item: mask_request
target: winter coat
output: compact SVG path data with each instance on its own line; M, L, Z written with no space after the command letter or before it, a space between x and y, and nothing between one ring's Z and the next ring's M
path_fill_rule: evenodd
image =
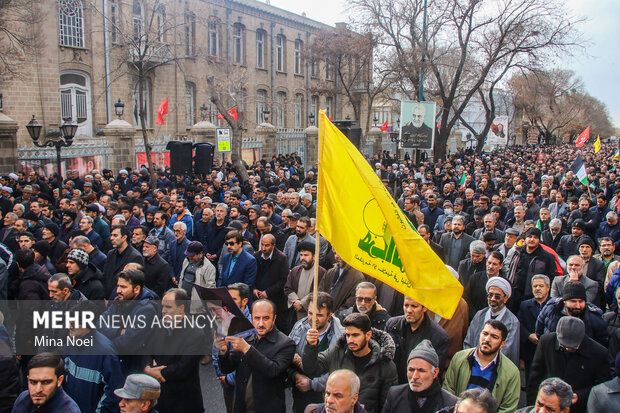
M427 397L422 407L414 411L414 406L410 405L413 396L408 383L396 386L393 386L389 391L385 405L383 406L382 413L394 413L411 412L416 411L422 413L434 413L443 408L453 406L457 403L458 398L446 390L439 387L437 393Z
M358 376L361 384L359 394L359 400L366 408L369 413L378 413L384 404L390 387L397 383L397 374L396 367L393 361L395 350L394 342L389 334L381 330L372 329L372 339L368 342L372 353L368 364L360 371L356 371L354 356L348 347L345 334L341 336L335 344L325 351L318 353L318 346L306 345L302 355L302 360L305 371L312 375L318 375L332 372L339 369L348 369L355 372Z
M189 244L189 240L185 238L179 243L176 241L170 245L170 252L169 257L167 261L169 265L170 269L170 273L172 277L178 279L180 275L184 261L186 257L185 253Z
M38 407L33 404L28 390L22 392L15 402L12 413L30 413L34 412L39 413L80 413L80 409L75 401L65 393L62 387L60 387L52 398L42 406Z
M204 257L202 263L196 270L195 279L194 284L207 288L214 288L216 285L216 270L212 263ZM196 290L196 289L192 287L190 307L190 313L194 314L204 312L204 307ZM186 269L189 265L189 259L186 258L183 262L181 273L179 280L179 285L182 285Z
M385 330L386 323L390 319L390 315L388 313L379 303L375 303L373 307L367 314L370 319L372 327L381 330ZM345 310L338 314L338 318L343 322L346 317L351 314L360 312L355 304L353 306Z
M103 300L109 297L105 295L105 292L103 284L103 273L93 265L89 263L87 267L75 276L75 284L74 288L79 291L90 300Z
M123 270L126 264L131 263L136 263L144 266L144 260L141 254L132 246L129 243L127 247L123 252L119 261L117 258L119 254L118 249L114 248L109 251L106 260L103 273L104 277L104 286L106 297L110 297L114 295L113 293L116 289L118 277L118 273Z
M533 297L531 282L532 276L538 274L544 274L548 276L552 283L557 274L556 263L553 255L544 250L542 246L538 246L532 254L527 254L527 246L515 248L515 252L510 264L507 279L511 281L513 293L510 300L515 304L510 308L516 312L521 301Z
M89 254L89 264L93 264L96 268L103 272L107 256L98 248L94 248Z
M620 405L620 378L616 377L609 381L597 385L593 387L588 398L587 409L587 413L610 412L617 410Z
M37 264L33 264L25 269L12 283L13 297L18 300L49 300L49 293L47 283L50 277L50 275L46 268Z
M339 276L342 278L339 282L340 286L334 298L334 314L348 308L355 304L355 291L357 284L365 280L363 274L359 271L347 265L343 270L341 276L340 276L340 268L336 266L328 270L319 285L319 291L325 291L331 295L335 286L334 284Z
M170 248L171 244L176 243L176 238L173 233L174 232L164 225L158 235L157 228L153 228L149 233L149 236L156 236L159 240L158 253L163 259L167 261L169 260Z
M150 258L145 258L144 268L145 280L145 286L155 292L161 299L166 290L170 287L171 283L170 270L169 264L156 252L155 255Z
M555 297L550 300L540 313L536 322L536 333L539 338L544 334L548 333L555 332L560 318L566 315L563 313L564 303L562 297ZM602 345L607 346L608 337L607 326L602 317L603 313L599 308L592 304L586 303L585 313L582 319L585 325L586 335Z
M610 378L610 370L607 349L590 338L586 336L576 352L568 352L561 349L556 333L550 333L542 336L538 344L531 367L527 390L527 397L530 404L535 401L540 383L545 379L551 377L557 377L567 382L578 396L578 403L571 407L571 412L585 413L586 402L592 386L604 382Z
M248 381L252 376L252 392L255 411L275 413L282 413L286 412L285 394L286 369L292 362L295 352L295 342L275 328L275 327L260 340L254 335L245 340L252 346L245 355L235 351L229 350L219 358L221 371L226 374L236 370L233 413L245 413L245 394Z
M110 413L119 411L118 404L120 399L114 395L114 390L124 386L124 377L121 370L119 359L110 340L96 330L91 330L84 338L92 338L93 347L76 346L63 349L65 365L65 380L63 384L66 392L78 405L82 412L98 411ZM100 410L96 409L101 404Z
M411 350L424 339L430 340L439 358L439 369L443 371L446 361L449 344L449 339L447 333L441 328L437 322L433 320L425 313L421 324L415 332L411 332L409 324L404 315L391 318L387 321L385 331L390 334L395 344L395 352L394 361L398 374L398 382L402 384L407 382L407 360ZM405 332L414 336L413 344L413 348L406 348Z
M498 402L498 413L510 413L515 411L519 402L521 388L520 375L519 369L504 355L500 352L497 361L497 376L491 392ZM455 354L446 372L443 388L455 395L459 395L466 390L470 380L474 357L473 354L476 348L462 350Z

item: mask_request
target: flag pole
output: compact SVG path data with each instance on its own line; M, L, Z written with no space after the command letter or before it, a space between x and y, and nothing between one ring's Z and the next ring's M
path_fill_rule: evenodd
M316 324L318 309L317 311L318 289L319 263L320 241L320 235L318 222L319 214L316 214L315 227L315 243L314 266L313 289L313 295L312 299L314 315L312 319L312 329L316 330ZM318 134L317 155L317 174L321 174L320 163L320 133ZM317 188L317 206L320 205L319 195L321 192L319 188ZM319 112L318 120L319 129L321 126L321 115Z

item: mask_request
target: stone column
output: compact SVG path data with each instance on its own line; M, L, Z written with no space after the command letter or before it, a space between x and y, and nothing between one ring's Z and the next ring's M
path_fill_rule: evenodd
M217 147L215 135L216 135L216 126L208 121L204 120L199 122L192 126L190 130L190 134L194 137L196 143L208 143L212 144Z
M15 173L19 170L19 166L17 152L17 136L18 124L11 118L0 112L0 174L5 175L11 173Z
M262 155L267 155L267 159L271 160L272 156L277 155L276 140L277 128L271 124L267 123L262 123L257 126L255 134L258 138L262 140Z
M319 131L317 127L312 125L305 129L306 137L306 153L307 165L303 165L307 170L311 169L318 160L318 133Z
M378 153L382 153L382 142L383 134L377 126L373 126L367 133L367 141L372 143L372 153L369 154L371 157Z
M110 164L107 166L116 174L119 170L130 166L135 167L136 161L135 156L135 146L134 139L136 132L136 128L125 121L121 119L115 119L104 128L104 136L113 147L113 153Z

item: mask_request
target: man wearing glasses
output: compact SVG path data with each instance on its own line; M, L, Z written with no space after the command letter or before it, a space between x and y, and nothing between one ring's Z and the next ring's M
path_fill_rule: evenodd
M391 317L386 310L377 302L377 293L376 286L369 282L364 281L357 285L355 293L355 302L353 306L341 312L338 317L342 321L347 316L352 313L362 313L367 315L370 319L372 327L381 330L385 330L386 321Z
M252 292L256 280L257 268L257 262L255 258L243 249L243 244L244 238L238 230L230 231L226 234L224 243L229 254L222 258L222 269L217 282L217 287L226 287L231 284L241 282L249 286Z
M488 307L477 312L470 325L465 339L463 345L464 349L475 347L485 323L489 319L501 321L507 328L508 333L505 339L506 344L502 349L502 353L510 359L515 365L519 365L519 349L520 343L519 339L520 325L519 321L515 315L506 307L506 303L511 296L512 290L510 283L502 277L497 276L489 279L486 284Z

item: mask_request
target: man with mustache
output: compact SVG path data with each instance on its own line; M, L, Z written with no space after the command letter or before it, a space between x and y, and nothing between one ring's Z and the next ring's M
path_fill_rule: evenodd
M455 395L460 394L468 389L479 388L485 388L491 392L497 401L499 407L497 413L512 412L516 410L519 402L521 385L519 369L511 360L499 351L505 346L508 332L505 324L496 319L489 319L484 324L480 334L477 347L462 350L455 354L446 372L443 388Z

